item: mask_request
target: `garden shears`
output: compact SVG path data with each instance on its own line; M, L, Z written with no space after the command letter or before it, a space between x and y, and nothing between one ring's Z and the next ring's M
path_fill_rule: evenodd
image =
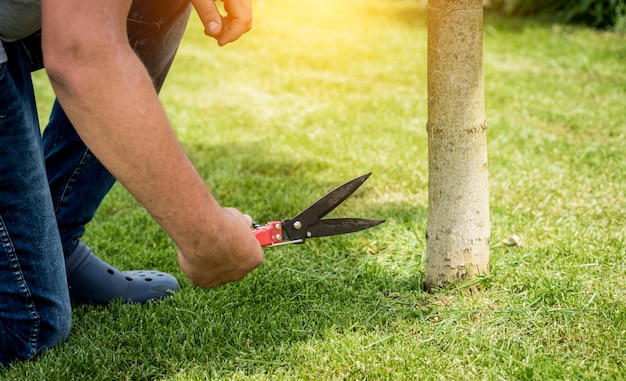
M336 218L322 219L350 196L363 184L371 174L370 172L345 183L327 194L293 218L282 221L273 221L263 225L253 223L255 236L262 247L269 247L287 244L296 244L303 243L308 238L330 236L355 232L367 229L385 222L386 220L361 218Z

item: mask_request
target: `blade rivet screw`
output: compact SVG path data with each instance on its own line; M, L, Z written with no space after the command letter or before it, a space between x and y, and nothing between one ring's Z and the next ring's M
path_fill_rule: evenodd
M280 234L276 234L275 236L275 240L278 241L282 241L282 235Z
M309 237L309 239L312 235L310 231L307 231L307 235L306 233L307 237Z
M297 229L301 229L302 225L300 221L295 221L293 225L294 229L299 230Z
M280 223L276 223L275 226L275 230L280 231L282 227Z

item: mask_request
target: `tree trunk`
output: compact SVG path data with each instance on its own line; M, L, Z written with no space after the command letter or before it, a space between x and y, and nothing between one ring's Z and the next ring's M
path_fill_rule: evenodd
M429 0L428 53L428 121L427 125L429 156L429 199L427 229L427 255L425 287L428 291L454 282L474 279L478 275L489 274L489 248L490 232L487 145L487 127L485 113L482 62L483 30L483 0Z

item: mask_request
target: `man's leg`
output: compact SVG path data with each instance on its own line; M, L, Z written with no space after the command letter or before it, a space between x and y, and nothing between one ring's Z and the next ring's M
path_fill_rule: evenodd
M168 274L142 271L123 273L94 256L89 248L79 241L85 230L85 226L93 217L99 205L116 180L111 175L90 152L78 136L59 104L55 102L48 125L43 134L45 157L51 191L66 259L70 292L74 302L106 303L114 299L141 302L168 296L171 289L178 290L177 281ZM131 9L128 22L129 42L145 65L154 81L157 91L161 88L185 30L191 7L187 0L174 1L136 0Z
M69 333L71 322L71 310L62 248L46 176L28 58L19 43L4 44L9 60L6 64L0 64L0 164L0 364L7 364L16 359L23 359L33 356L64 339Z

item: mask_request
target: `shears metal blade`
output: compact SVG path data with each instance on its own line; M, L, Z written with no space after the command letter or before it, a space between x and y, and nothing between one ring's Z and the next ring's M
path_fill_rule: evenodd
M296 243L304 243L307 238L312 238L351 233L371 228L384 222L386 220L361 218L336 218L322 219L354 193L370 176L371 172L347 182L331 191L293 218L282 221L269 222L265 225L254 224L254 233L262 247Z

